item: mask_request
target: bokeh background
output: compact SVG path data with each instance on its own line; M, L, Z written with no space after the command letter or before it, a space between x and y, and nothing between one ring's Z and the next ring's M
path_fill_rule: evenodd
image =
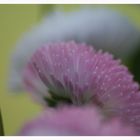
M0 106L3 120L5 135L14 135L22 125L24 122L28 120L36 114L41 110L41 107L33 102L31 100L26 93L24 94L13 95L8 88L7 81L8 77L9 67L11 52L14 49L16 41L20 38L23 33L24 32L28 30L32 25L40 21L41 17L45 14L49 13L50 12L57 7L65 11L70 11L72 10L80 7L80 5L32 5L34 4L28 5L2 5L1 3L0 8ZM136 26L140 28L140 6L138 5L91 5L94 7L108 7L111 9L117 10L130 18L130 19Z

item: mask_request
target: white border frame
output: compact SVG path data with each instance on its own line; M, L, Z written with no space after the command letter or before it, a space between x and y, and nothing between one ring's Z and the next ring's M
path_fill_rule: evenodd
M4 136L6 137L0 137L0 140L6 140L4 139L9 140L9 139L12 140L26 140L24 139L29 140L139 140L139 137L135 136L46 136L48 137L42 136L25 136L27 137L23 136L25 137L13 136L14 137L10 136L12 137Z

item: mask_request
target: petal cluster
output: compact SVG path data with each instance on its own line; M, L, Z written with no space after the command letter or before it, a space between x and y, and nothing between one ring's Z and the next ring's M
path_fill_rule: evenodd
M119 60L114 60L112 55L108 53L103 52L94 50L92 46L88 46L85 44L78 44L74 42L69 42L65 43L56 43L48 44L38 49L32 57L25 70L24 77L24 81L25 85L31 92L34 98L42 103L46 103L47 100L48 105L56 105L60 103L67 103L79 106L89 104L93 104L100 108L105 116L110 117L118 115L122 117L123 120L129 122L134 125L139 129L140 128L140 124L139 120L140 116L140 105L139 101L140 101L139 85L133 81L133 76L129 72L127 68L121 64Z
M123 62L127 62L131 57L138 49L137 45L139 42L140 32L138 28L125 16L118 12L107 8L102 8L84 7L72 12L63 12L57 11L46 16L42 18L42 19L38 24L33 26L33 27L23 34L23 35L17 43L16 48L13 52L11 60L9 80L9 85L11 90L18 92L24 89L22 85L22 73L23 69L34 52L34 51L45 43L48 43L53 41L57 42L58 41L67 41L74 40L78 42L83 42L94 45L97 50L100 49L111 52L117 57L122 58Z
M102 115L93 106L91 107L68 107L64 106L66 107L54 109L50 108L45 111L39 116L25 125L21 130L18 135L25 136L52 136L50 135L57 136L71 136L69 135L75 136L73 135L84 136L109 136L120 135L118 136L125 135L129 135L129 136L133 135L137 135L137 134L134 130L134 129L129 126L122 123L119 119L120 118L115 118L108 121L104 119Z

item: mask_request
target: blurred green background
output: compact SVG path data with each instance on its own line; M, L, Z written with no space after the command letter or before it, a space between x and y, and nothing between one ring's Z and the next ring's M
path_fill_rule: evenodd
M25 121L29 119L36 114L41 110L41 107L33 102L32 101L28 96L27 94L13 95L12 95L8 89L7 81L9 65L10 55L11 51L14 47L17 40L19 39L23 32L27 31L31 26L39 21L43 15L44 14L56 8L56 7L66 11L70 11L79 7L79 5L32 5L34 4L28 5L2 5L1 3L0 8L0 79L1 77L0 84L0 106L2 114L4 127L5 135L15 135L18 130L22 125ZM140 6L138 5L91 5L94 7L109 7L113 9L117 10L121 12L125 15L129 16L132 21L137 26L140 28Z

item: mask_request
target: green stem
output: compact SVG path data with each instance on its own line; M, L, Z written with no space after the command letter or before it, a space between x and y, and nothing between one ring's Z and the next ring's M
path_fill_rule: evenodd
M3 123L2 119L1 110L0 111L0 136L4 136L4 132Z

